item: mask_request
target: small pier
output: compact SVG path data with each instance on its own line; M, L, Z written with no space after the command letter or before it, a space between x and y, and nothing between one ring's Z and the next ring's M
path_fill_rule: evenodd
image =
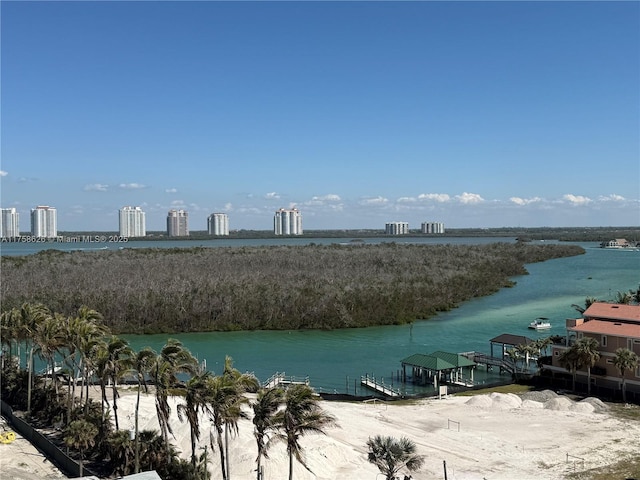
M370 377L367 375L361 377L361 385L383 395L387 397L394 398L398 398L403 397L399 389L395 389L384 384L384 382L377 382L375 377Z
M479 364L484 365L489 369L491 367L499 367L500 372L506 372L512 374L516 372L516 367L514 362L509 359L505 358L494 357L483 353L477 352L466 352L459 354Z
M302 377L298 376L288 376L283 372L277 372L262 384L264 388L272 388L282 386L286 386L290 385L299 384L310 385L309 376Z

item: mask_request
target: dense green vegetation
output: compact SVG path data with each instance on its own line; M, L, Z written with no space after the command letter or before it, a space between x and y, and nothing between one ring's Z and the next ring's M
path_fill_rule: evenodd
M585 253L582 248L570 245L543 245L498 243L487 245L417 245L389 243L378 245L353 245L170 249L125 249L116 251L76 252L45 251L25 257L3 257L0 280L3 309L17 307L26 302L42 303L52 310L69 315L84 305L103 313L106 325L115 333L146 333L268 329L340 328L402 323L425 318L452 308L471 298L488 295L513 284L509 277L526 273L524 264Z

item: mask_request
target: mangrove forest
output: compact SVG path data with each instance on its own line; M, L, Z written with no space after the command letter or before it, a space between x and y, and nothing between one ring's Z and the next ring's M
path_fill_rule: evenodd
M423 245L388 243L380 244L330 245L149 249L132 248L88 252L47 250L34 255L2 258L0 285L3 310L19 307L26 302L38 303L68 316L83 306L102 312L105 324L115 333L162 333L267 329L331 329L407 323L419 319L426 319L441 311L449 310L472 298L489 295L513 284L512 277L526 274L525 264L585 253L580 246L518 242L481 245Z

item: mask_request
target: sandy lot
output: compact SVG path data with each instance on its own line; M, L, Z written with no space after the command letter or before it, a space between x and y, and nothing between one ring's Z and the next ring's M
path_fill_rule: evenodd
M413 480L444 478L445 461L448 480L514 480L563 479L566 474L614 463L626 455L640 451L640 423L620 421L608 414L606 405L595 399L575 402L550 392L535 392L524 398L509 394L495 394L470 397L452 397L424 400L408 405L379 402L366 404L322 401L321 406L336 418L339 426L327 430L327 435L308 435L301 440L312 473L297 464L294 475L295 480L371 480L382 477L375 466L366 461L366 440L377 434L408 437L417 443L419 453L425 455L426 463L420 471L412 473ZM18 440L10 445L1 445L0 479L64 478L24 440ZM231 475L234 480L252 480L256 478L255 469L256 448L250 420L242 420L239 435L231 441ZM264 462L265 479L284 479L289 469L284 444L275 444L270 451L270 458ZM175 413L179 398L171 402L175 444L187 459L190 455L189 424L180 422ZM120 426L127 429L133 426L135 395L126 392L119 401ZM158 429L153 397L147 396L142 399L140 427ZM203 416L200 449L209 443L210 420ZM210 470L215 478L220 477L219 458L216 451L210 458Z
M624 423L610 416L605 405L597 399L575 402L550 392L534 392L528 400L511 394L503 394L423 400L411 405L379 402L371 404L322 401L322 407L336 418L340 427L328 429L325 435L310 435L301 440L312 474L297 464L294 476L297 480L377 479L378 469L367 461L366 439L377 434L408 437L416 442L420 454L426 455L426 463L420 471L412 474L414 480L444 478L444 461L449 480L516 479L523 480L562 479L566 473L611 464L627 454L640 451L640 423ZM251 421L241 421L239 435L233 439L231 455L231 473L234 480L254 480L256 450ZM288 461L284 445L275 443L265 464L265 479L280 479L288 470ZM187 423L181 423L173 416L174 441L187 459L190 454L189 428ZM145 398L140 424L145 428L158 428L152 398ZM119 404L120 412L134 412L135 396L123 396ZM200 448L209 443L209 420L203 417L201 424L203 431ZM213 454L210 470L219 477L219 459ZM134 421L132 416L120 423L125 428ZM174 399L171 410L174 414L178 402Z

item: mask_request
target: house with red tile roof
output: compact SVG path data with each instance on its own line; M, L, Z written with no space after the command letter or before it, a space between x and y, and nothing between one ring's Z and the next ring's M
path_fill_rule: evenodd
M617 304L601 302L594 302L583 314L582 318L566 320L567 335L564 344L552 346L552 356L550 370L555 373L567 372L566 368L560 365L560 355L577 341L585 337L595 338L599 346L600 359L591 369L592 392L594 386L609 389L619 390L622 379L619 371L615 366L613 361L619 348L625 348L633 352L640 357L640 305ZM640 366L634 370L625 372L626 392L632 392L636 395L640 395ZM587 368L577 371L577 382L587 383Z

